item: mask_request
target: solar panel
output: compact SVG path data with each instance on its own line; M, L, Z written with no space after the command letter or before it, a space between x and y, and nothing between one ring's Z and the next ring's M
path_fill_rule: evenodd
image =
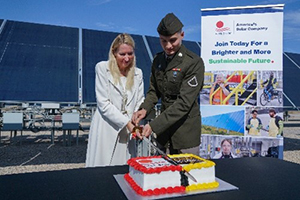
M1 87L0 98L1 101L38 101L71 102L78 102L78 29L46 25L28 23L11 21L7 21L3 30L0 36L0 89Z
M300 68L300 54L292 53L285 53L286 55L294 61L294 66L295 64L298 65L299 70Z
M288 56L287 58L285 54L283 57L283 90L284 92L287 96L293 103L295 105L300 108L300 102L299 95L295 88L299 85L300 70L292 61L296 63L300 63L300 55L296 54L286 53ZM284 97L284 106L292 106L292 105L289 101L289 100ZM292 60L288 59L289 56Z
M136 63L138 68L142 69L143 73L144 87L144 93L146 94L147 90L148 91L150 83L151 67L152 62L148 53L143 39L142 36L138 35L132 35L133 38L135 42L136 48L135 52L136 56Z
M186 41L184 40L182 41L183 45L196 54L200 56L200 48L198 44L196 43L198 42L192 41Z
M110 46L112 42L119 33L108 32L91 30L83 29L82 33L83 41L82 39L83 53L83 103L96 103L95 90L95 66L98 62L108 60L108 55ZM145 94L148 89L149 85L149 80L151 65L151 61L146 49L142 36L136 35L131 35L135 42L136 48L135 53L136 55L137 67L142 69L144 77L144 82Z
M153 56L160 52L164 51L163 50L160 44L159 38L158 37L146 36L146 39L148 43L150 49Z
M113 40L119 33L113 33L101 31L82 29L82 69L83 67L82 76L82 93L83 103L96 103L95 90L95 65L101 61L108 60L108 54L110 45Z
M285 97L287 96L283 96L284 107L289 107L290 108L294 107L293 104L289 101L290 100Z

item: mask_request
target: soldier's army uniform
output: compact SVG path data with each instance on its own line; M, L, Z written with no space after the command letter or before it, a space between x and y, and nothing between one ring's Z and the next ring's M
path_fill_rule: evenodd
M148 114L158 101L161 98L161 114L149 123L153 131L157 135L157 139L160 144L165 146L170 141L173 147L173 148L178 150L192 148L200 145L201 129L201 119L200 110L198 102L198 96L203 85L204 73L204 63L200 57L186 48L185 46L181 45L180 49L169 60L164 52L158 53L154 58L151 71L150 86L143 104L139 107L146 109ZM176 21L171 25L175 26L177 30L172 30L166 24L163 31L170 31L166 33L172 35L178 31L178 26L176 27ZM165 33L159 30L161 23L158 28L160 35ZM183 27L179 25L180 29Z

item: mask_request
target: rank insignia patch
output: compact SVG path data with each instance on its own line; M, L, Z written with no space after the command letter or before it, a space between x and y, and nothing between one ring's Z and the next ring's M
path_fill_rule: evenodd
M188 81L188 85L192 87L196 87L198 84L196 76L195 76Z

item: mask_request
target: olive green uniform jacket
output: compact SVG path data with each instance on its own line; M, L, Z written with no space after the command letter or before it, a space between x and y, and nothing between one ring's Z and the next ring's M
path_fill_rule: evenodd
M151 121L150 125L154 133L156 133L158 142L162 145L166 145L171 140L174 149L185 149L195 147L200 145L201 129L201 119L200 110L198 102L198 96L203 85L204 73L204 65L203 61L199 56L192 52L182 45L178 52L174 56L171 61L167 64L166 57L163 52L157 54L153 61L150 80L150 86L143 104L139 107L146 109L148 114L161 97L161 114Z

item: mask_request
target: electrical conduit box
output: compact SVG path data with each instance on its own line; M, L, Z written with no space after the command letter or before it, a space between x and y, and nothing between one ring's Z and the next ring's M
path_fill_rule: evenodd
M65 130L75 130L79 129L79 113L75 112L77 113L63 113L62 116L62 129Z
M5 131L22 130L23 128L23 113L3 113L3 125L2 130Z

